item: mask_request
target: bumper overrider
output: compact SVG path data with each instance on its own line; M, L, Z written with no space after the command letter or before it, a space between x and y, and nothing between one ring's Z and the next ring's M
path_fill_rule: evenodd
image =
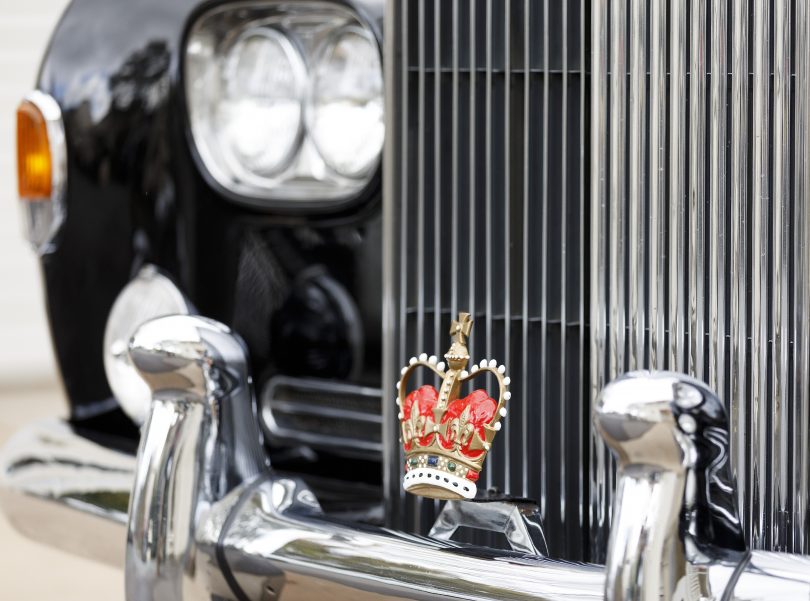
M227 327L201 317L179 315L155 319L141 326L130 343L130 357L153 394L137 457L104 447L59 421L37 422L16 435L2 451L2 506L14 526L30 538L124 568L127 600L234 599L239 600L425 598L493 599L810 599L810 557L747 550L743 541L728 462L728 430L721 402L703 384L679 374L638 372L621 377L603 390L594 409L595 425L617 459L617 491L606 567L548 559L534 514L525 504L506 501L491 503L449 500L429 537L331 521L321 510L315 495L302 481L275 473L262 445L244 345ZM495 528L506 534L513 552L466 546L448 539L458 525Z

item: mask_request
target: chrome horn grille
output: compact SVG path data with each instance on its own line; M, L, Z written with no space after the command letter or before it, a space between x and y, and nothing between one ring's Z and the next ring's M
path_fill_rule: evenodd
M473 355L491 354L516 366L514 418L493 456L490 485L539 499L554 554L603 560L615 469L588 422L589 407L606 381L626 370L648 367L688 372L709 383L726 403L731 422L731 450L746 537L753 548L808 552L810 477L810 209L810 170L802 168L810 154L810 9L802 2L755 0L751 2L646 2L498 0L454 1L413 0L389 3L387 36L388 128L386 211L386 273L387 383L412 350L439 346L440 335L457 309L473 311L484 335ZM407 505L396 488L402 459L392 452L388 458L391 508L396 524L423 530L433 516L433 505ZM396 448L392 403L386 403L387 450Z
M389 511L392 525L426 533L436 516L436 504L403 496L399 489L405 459L398 452L393 384L399 377L398 367L417 351L442 352L450 322L461 311L470 311L476 321L476 338L469 350L475 362L487 355L509 365L512 383L509 420L495 444L479 488L491 487L539 500L553 557L585 557L588 488L582 468L587 462L588 428L586 302L587 269L586 94L583 66L587 56L587 3L526 0L408 0L388 3L386 37L388 124L385 203L386 382L392 386L384 397Z
M606 382L625 370L649 367L687 372L709 383L726 403L731 422L731 454L746 537L753 548L808 552L807 498L810 481L810 364L810 230L808 158L810 102L810 12L805 2L755 0L751 2L593 2L591 8L592 69L589 143L591 176L590 225L592 234L590 284L591 399ZM590 464L591 520L597 549L603 549L613 470L600 443L594 439Z

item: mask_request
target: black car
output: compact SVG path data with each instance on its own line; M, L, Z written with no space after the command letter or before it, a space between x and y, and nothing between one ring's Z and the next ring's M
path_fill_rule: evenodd
M804 1L490 0L360 0L130 1L72 0L52 36L36 86L18 108L19 185L31 242L40 257L52 335L71 418L33 424L8 443L2 454L2 506L16 527L33 538L124 568L128 599L456 598L462 599L781 599L810 597L810 402L810 16Z

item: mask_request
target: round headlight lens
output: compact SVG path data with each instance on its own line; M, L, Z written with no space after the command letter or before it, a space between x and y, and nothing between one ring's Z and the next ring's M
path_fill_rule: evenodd
M233 182L245 186L263 187L291 163L301 142L303 130L303 110L307 86L307 76L303 58L291 40L278 30L268 27L251 27L226 44L221 54L214 50L210 36L200 35L189 48L194 60L189 63L189 76L192 83L188 98L192 130L200 155L221 182Z
M342 176L352 178L363 177L378 162L384 139L383 79L378 45L370 33L357 26L349 26L339 30L329 38L320 52L312 73L309 125L309 133L321 157L328 166Z
M109 385L121 408L139 426L145 421L151 402L150 390L131 363L128 351L129 341L137 328L145 322L157 317L176 314L188 314L193 311L190 303L170 279L163 275L153 265L143 267L138 275L123 288L110 311L104 334L103 351L104 368Z
M301 137L302 106L305 83L305 70L302 58L288 38L274 29L256 28L242 34L224 57L222 72L222 100L216 106L215 126L217 138L222 144L223 157L231 169L238 172L244 170L250 175L271 176L287 165L292 158Z

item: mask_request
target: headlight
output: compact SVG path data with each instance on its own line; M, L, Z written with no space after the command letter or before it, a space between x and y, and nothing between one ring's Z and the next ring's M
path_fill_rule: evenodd
M384 133L383 110L383 81L377 41L365 30L352 26L335 32L324 46L313 69L310 111L310 134L321 156L329 167L341 175L354 178L363 177L377 162L383 143Z
M130 361L127 344L137 328L144 323L154 318L168 315L194 313L190 303L170 279L163 275L151 264L142 268L136 277L127 284L119 294L109 314L104 334L103 351L104 368L110 388L122 409L136 424L141 425L147 416L151 402L151 392Z
M222 72L222 93L220 101L212 106L214 113L208 123L213 129L207 139L221 140L221 145L207 149L234 174L247 181L273 176L289 164L300 142L305 84L305 69L302 58L289 39L274 29L256 28L247 31L238 38L224 56Z
M344 4L302 1L294 2L220 4L198 18L190 28L185 47L184 80L191 135L202 169L236 200L259 206L277 206L279 202L315 205L328 200L330 206L355 199L377 171L384 137L383 108L383 83L379 44L368 26Z

